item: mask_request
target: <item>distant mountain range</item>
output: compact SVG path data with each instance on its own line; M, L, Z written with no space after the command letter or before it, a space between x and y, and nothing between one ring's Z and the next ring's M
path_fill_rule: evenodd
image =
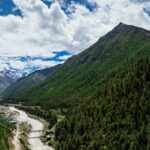
M20 75L16 74L14 71L10 71L10 70L5 69L2 71L0 71L0 94L10 85L15 82L19 77L20 79Z
M11 96L9 95L14 96L12 95L16 94L18 95L24 91L24 93L27 89L37 85L42 81L49 75L58 68L59 68L60 65L56 65L58 66L53 67L40 70L38 70L28 75L18 79L19 80L14 80L17 82L12 82L11 85L9 84L11 86L7 86L7 88L2 94L2 96Z
M150 55L150 31L140 28L133 26L121 23L107 34L99 39L95 44L86 50L81 53L70 58L62 65L57 69L51 73L48 77L38 84L34 84L25 86L24 82L21 83L20 80L16 82L5 91L5 96L12 98L18 101L23 101L36 104L47 105L52 106L52 107L56 106L66 107L74 104L91 95L95 90L103 82L108 78L111 73L117 70L123 66L129 59L133 58L137 58L140 56ZM23 81L27 79L26 77Z

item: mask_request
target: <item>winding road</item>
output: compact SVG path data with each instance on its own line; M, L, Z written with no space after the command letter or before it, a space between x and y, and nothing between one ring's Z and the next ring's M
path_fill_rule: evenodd
M26 122L32 126L31 133L29 135L29 139L28 139L29 141L31 150L54 150L54 148L52 147L50 147L46 145L41 141L40 136L43 134L40 132L35 132L33 131L38 131L39 129L39 131L44 129L44 125L39 121L35 119L29 117L26 112L20 110L15 108L16 107L10 107L10 111L14 112L18 112L19 114L17 118L16 118L18 122ZM38 137L36 138L31 138L33 137Z

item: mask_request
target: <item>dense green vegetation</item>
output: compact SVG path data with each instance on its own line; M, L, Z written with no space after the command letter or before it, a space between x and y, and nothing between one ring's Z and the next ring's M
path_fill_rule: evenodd
M78 105L68 112L68 115L65 120L61 122L57 125L55 134L56 140L60 143L57 148L59 150L117 150L150 150L150 86L150 59L141 59L138 61L132 61L123 67L122 71L113 73L111 77L101 85L93 95L93 96L87 99Z
M53 111L49 110L44 110L39 107L33 107L25 106L27 107L21 106L16 106L17 108L25 111L29 113L37 116L46 120L49 124L49 129L51 129L57 122L57 116Z
M12 132L14 128L15 130L15 125L10 124L5 122L0 122L0 150L9 150L11 147L11 141L10 141L12 137ZM0 118L1 120L1 116Z
M14 91L12 95L8 95L9 98L12 98L17 101L24 101L31 105L39 105L50 108L59 107L69 107L77 103L93 93L101 84L111 73L113 71L117 70L122 67L125 62L129 59L133 57L138 57L141 55L145 55L150 56L150 50L149 52L150 44L150 32L140 28L123 24L119 24L116 28L103 37L98 40L95 44L88 49L78 55L76 55L71 58L65 63L62 65L45 80L37 86L27 89L23 91L18 94ZM7 89L5 93L7 94Z

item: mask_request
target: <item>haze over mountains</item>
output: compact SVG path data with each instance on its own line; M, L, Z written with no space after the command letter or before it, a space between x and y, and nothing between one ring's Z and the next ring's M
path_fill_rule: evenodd
M20 82L16 82L11 86L4 92L6 97L12 98L18 101L23 101L36 104L41 104L41 102L45 101L45 105L49 104L52 106L62 106L60 105L68 106L80 101L82 99L93 93L98 86L107 78L112 71L115 71L122 67L125 62L129 59L133 58L137 58L140 56L149 55L150 39L150 32L141 28L121 23L110 32L103 37L102 37L92 46L83 52L67 60L67 62L62 65L57 69L51 73L48 77L38 84L33 85L32 87L28 85L26 86ZM18 89L24 89L19 91L18 95Z

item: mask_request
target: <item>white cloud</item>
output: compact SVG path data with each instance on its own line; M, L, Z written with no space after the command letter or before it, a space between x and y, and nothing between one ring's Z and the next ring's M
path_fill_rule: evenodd
M67 55L63 56L60 56L59 58L60 60L64 60L64 61L71 57L71 55Z
M7 70L11 70L15 71L16 69L16 74L20 75L20 73L30 73L36 70L32 69L35 68L39 70L40 69L42 69L52 67L58 64L60 64L60 62L59 62L51 60L49 61L45 61L39 58L35 59L27 59L26 61L22 61L21 59L13 57L0 57L0 71L1 71L5 69ZM64 62L62 61L61 61L62 64ZM66 60L65 58L64 56L64 60Z
M0 56L7 57L17 56L46 57L51 57L54 55L52 51L69 50L71 54L75 54L85 49L94 43L98 38L106 33L116 26L120 22L122 22L142 27L150 30L150 17L143 10L143 8L150 8L150 2L145 0L127 0L89 0L89 2L96 2L98 7L92 12L88 10L85 6L73 3L68 8L70 12L75 12L68 15L61 9L60 5L64 5L64 1L60 0L56 0L49 9L41 0L14 0L14 3L22 10L23 14L23 18L11 15L4 17L0 16L0 52ZM49 62L49 64L41 60L37 61L31 62L29 65L47 67L53 65L58 62ZM27 62L20 62L15 60L11 62L13 67L14 66L21 69L28 66ZM7 67L5 60L4 62L0 61L1 66Z
M60 62L52 61L43 61L39 59L40 60L35 60L30 62L30 63L27 64L30 66L34 66L38 68L38 69L42 69L46 67L50 67L54 66L58 64L60 64ZM40 66L40 67L39 68L39 66Z

